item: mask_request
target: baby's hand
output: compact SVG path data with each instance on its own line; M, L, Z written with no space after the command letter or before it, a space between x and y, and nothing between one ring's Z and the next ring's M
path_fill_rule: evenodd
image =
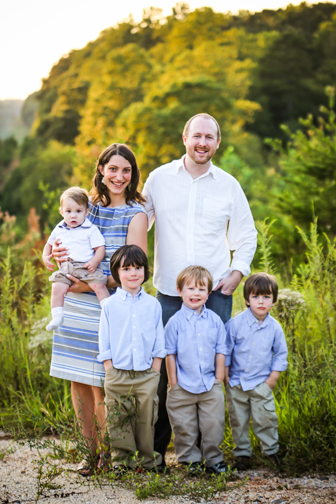
M49 254L51 255L43 255L42 258L44 263L48 270L52 272L55 268L54 264L49 260L52 258L53 254Z
M93 261L95 260L90 260L90 261L86 263L84 267L88 269L90 273L94 273L95 272L97 268L97 264Z

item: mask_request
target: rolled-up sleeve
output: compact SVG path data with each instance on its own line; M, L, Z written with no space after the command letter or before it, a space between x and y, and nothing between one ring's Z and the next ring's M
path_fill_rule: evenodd
M226 355L227 351L226 340L226 332L224 324L220 319L219 327L218 328L218 332L215 350L216 354L221 354Z
M226 349L225 360L225 364L228 368L231 364L231 357L234 345L234 335L233 337L234 329L234 324L233 319L231 319L225 324L226 336Z
M164 358L167 353L165 347L165 341L164 330L162 320L162 309L160 304L157 300L155 312L156 324L156 336L153 348L152 354L152 358Z
M248 276L250 273L250 266L256 250L257 244L257 232L255 227L253 217L248 202L244 193L238 182L237 183L235 196L230 217L229 227L227 237L230 250L234 251L231 266L231 271L236 270L240 271L244 276Z
M109 318L107 310L106 311L103 305L102 309L99 328L99 353L97 357L98 361L102 362L106 360L112 359L112 356L110 340L110 329Z
M286 370L288 365L287 358L288 354L288 350L284 334L282 329L279 325L279 327L276 331L274 339L273 348L274 355L273 356L272 363L271 367L272 371L277 371L281 372Z
M174 320L170 319L167 324L165 328L165 346L167 354L168 355L176 355L177 353L177 324Z

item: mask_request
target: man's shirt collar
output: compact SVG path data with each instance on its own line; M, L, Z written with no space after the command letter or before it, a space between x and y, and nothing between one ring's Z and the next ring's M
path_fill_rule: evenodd
M185 154L181 159L177 160L175 163L175 172L176 174L182 170L183 170L188 173L185 167L184 160L186 156ZM217 177L216 170L211 160L209 168L204 174L200 175L200 177L203 176L203 177L211 173L214 179L218 178Z

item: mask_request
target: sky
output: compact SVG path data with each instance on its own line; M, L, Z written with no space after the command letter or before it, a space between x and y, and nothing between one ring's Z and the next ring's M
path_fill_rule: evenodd
M31 93L40 89L42 78L47 77L52 66L64 55L68 53L73 49L79 49L83 47L90 41L96 39L101 31L115 25L132 14L136 21L141 21L143 9L152 6L161 8L164 15L169 15L177 0L16 0L2 0L0 7L0 66L1 70L0 89L0 99L24 99ZM236 13L240 10L260 11L266 8L273 9L284 7L290 3L297 5L302 1L269 0L186 0L191 10L205 6L211 7L217 12L229 12ZM312 1L308 3L318 3L319 0ZM336 0L331 1L336 4Z

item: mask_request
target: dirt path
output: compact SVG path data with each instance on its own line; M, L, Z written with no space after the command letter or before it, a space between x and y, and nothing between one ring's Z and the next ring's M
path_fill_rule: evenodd
M112 503L119 504L132 504L138 502L134 492L118 486L111 488L111 484L104 484L99 487L95 481L82 478L74 470L76 465L66 464L53 459L50 465L38 462L44 460L49 450L30 449L28 444L21 445L9 439L2 439L0 443L0 503L5 504L34 503L34 502L54 504L58 502L82 504L86 503L99 504ZM242 481L248 475L248 481L238 488L229 490L233 486L237 486L237 481L228 483L228 490L207 502L231 504L288 504L292 503L301 504L336 504L336 475L295 478L284 478L269 470L260 469L243 472L238 476ZM180 504L202 502L202 500L190 500L177 496L172 495L164 501ZM177 471L175 455L170 452L168 464L173 470ZM150 497L144 501L149 504L163 501L157 498ZM39 467L43 476L39 478ZM37 499L38 490L42 492Z

